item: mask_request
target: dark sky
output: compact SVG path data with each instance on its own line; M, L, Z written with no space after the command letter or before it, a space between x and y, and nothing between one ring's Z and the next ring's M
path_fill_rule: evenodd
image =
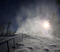
M0 23L6 23L4 22L9 21L14 18L15 20L15 17L19 9L20 1L16 0L2 0L0 3L0 15L1 19L0 17Z
M8 22L12 22L15 27L16 28L17 28L17 24L16 19L17 14L19 11L21 6L24 5L26 6L30 3L34 3L34 0L0 0L0 25L4 24ZM23 17L23 21L25 18L26 17Z
M31 0L32 1L28 0L1 0L0 3L0 23L4 23L13 19L15 19L16 15L18 12L20 8L20 6L25 5L25 6L29 4L29 3L33 3L33 1Z
M30 3L34 3L34 0L1 0L0 3L0 24L2 24L13 19L14 21L15 19L15 18L21 6L24 5L26 6Z
M8 22L12 22L15 27L15 29L17 29L17 27L18 26L16 21L16 17L19 12L21 6L24 6L27 7L29 4L35 4L36 2L38 3L39 1L41 2L42 0L39 0L37 1L37 0L0 0L0 26L1 24L4 24ZM24 14L22 19L23 22L26 19L26 16ZM60 10L59 9L60 9L58 5L58 10L59 10L58 12L58 15L60 14ZM48 2L52 1L52 0L46 0ZM22 14L20 13L20 14ZM21 11L20 11L21 12Z

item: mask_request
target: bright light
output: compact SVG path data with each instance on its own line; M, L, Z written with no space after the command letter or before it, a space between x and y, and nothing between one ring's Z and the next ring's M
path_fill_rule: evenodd
M44 21L43 23L43 27L46 29L49 29L50 27L50 25L48 21Z

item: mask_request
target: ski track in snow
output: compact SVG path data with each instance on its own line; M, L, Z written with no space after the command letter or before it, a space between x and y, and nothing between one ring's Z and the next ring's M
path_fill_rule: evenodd
M57 39L53 40L46 38L39 37L41 38L37 37L30 37L26 36L28 37L23 37L23 38L22 42L17 43L19 44L18 48L13 52L60 52L60 40L55 40Z

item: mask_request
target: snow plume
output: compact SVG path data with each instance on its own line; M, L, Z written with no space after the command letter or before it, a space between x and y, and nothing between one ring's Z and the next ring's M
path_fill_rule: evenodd
M57 20L57 17L55 18L54 16L53 18L53 13L57 16L57 12L57 8L55 2L51 1L47 1L49 2L45 1L43 2L35 2L34 4L30 3L32 4L27 4L27 6L24 6L24 5L20 7L20 11L17 18L18 28L16 32L16 34L21 33L25 33L29 35L39 36L43 37L47 37L50 38L48 37L52 38L54 36L52 34L54 33L52 33L54 29L53 30L52 24L54 24ZM42 27L43 21L48 21L50 24L50 29L46 30ZM52 20L52 21L51 22L51 20Z

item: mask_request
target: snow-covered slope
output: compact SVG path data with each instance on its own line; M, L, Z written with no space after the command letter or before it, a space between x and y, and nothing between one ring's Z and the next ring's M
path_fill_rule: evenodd
M24 36L22 42L18 42L19 46L18 47L14 52L60 52L60 40L55 39L51 39L44 37L46 38L42 37L35 37L27 36L28 35Z

